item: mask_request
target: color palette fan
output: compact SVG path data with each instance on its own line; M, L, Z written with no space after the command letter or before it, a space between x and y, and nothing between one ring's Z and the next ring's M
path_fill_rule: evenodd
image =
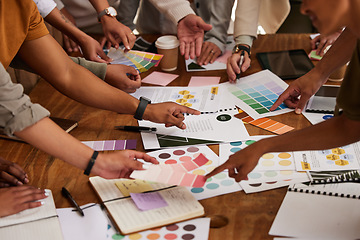
M122 48L120 49L110 48L108 55L108 57L112 58L114 60L110 63L113 64L121 64L134 67L137 70L141 73L146 71L150 69L151 67L155 66L155 67L159 65L161 58L162 60L163 55L145 52L131 50L125 53Z

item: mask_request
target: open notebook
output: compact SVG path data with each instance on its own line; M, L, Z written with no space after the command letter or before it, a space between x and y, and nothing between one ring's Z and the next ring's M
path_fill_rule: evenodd
M138 209L131 197L123 195L121 191L117 188L116 183L123 179L117 179L107 180L100 177L92 177L88 179L101 199L102 203L106 208L111 218L118 229L124 235L170 224L190 219L204 215L204 208L192 195L187 188L179 186L173 186L157 183L150 183L152 190L150 191L159 193L166 202L168 206L144 211Z
M335 184L312 185L308 186L304 184L296 184L289 188L270 230L269 234L273 235L304 238L311 239L360 239L360 184L356 183L337 183Z
M40 240L62 240L63 237L55 206L54 202L53 197L50 190L46 190L49 194L49 196L43 200L45 205L36 208L28 209L16 214L5 217L0 218L0 233L1 239L17 239Z

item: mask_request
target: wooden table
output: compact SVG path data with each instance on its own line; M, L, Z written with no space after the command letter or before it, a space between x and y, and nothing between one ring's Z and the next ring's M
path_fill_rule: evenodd
M224 195L200 201L208 216L221 215L229 219L229 223L224 228L210 228L210 239L216 240L221 239L272 239L268 232L284 197L287 187L247 195L242 191ZM80 205L99 201L88 181L88 177L82 174L84 170L80 170L25 143L5 140L0 140L0 156L17 163L29 173L30 184L38 187L51 189L53 193L56 207L70 207L68 200L61 196L61 187L66 186ZM49 110L52 116L71 119L79 122L79 126L71 131L71 135L82 141L125 139L138 139L137 150L144 151L139 133L116 131L112 128L116 125L137 125L136 121L132 116L119 114L82 105L62 95L46 82L41 80L30 94L32 101L40 104ZM307 52L311 50L309 35L305 34L279 34L275 35L262 35L256 40L252 50L252 58L251 69L245 75L251 74L261 70L260 66L255 56L256 52L296 49L303 48ZM227 81L226 71L212 71L187 73L184 62L183 57L179 55L179 65L177 70L172 73L181 75L169 86L186 86L191 76L221 76L221 82ZM302 115L297 115L292 112L280 116L276 116L271 118L298 129L311 125ZM271 134L266 131L250 125L246 125L250 135ZM142 79L153 71L161 71L158 67L142 74ZM218 154L218 144L211 147Z

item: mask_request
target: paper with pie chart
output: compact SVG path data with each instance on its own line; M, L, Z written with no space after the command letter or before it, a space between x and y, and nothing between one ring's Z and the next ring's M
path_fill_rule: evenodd
M190 87L157 87L143 86L131 95L139 99L142 96L150 99L152 103L158 103L170 101L185 106L198 110L202 112L217 112L219 107L221 93L222 89L217 85L212 86Z

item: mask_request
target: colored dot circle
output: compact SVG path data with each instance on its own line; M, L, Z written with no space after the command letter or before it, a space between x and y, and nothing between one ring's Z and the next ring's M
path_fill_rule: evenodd
M254 179L262 178L261 177L262 175L260 173L254 172L252 172L248 174L248 177Z
M287 153L282 153L278 154L278 157L282 159L287 159L291 157L291 154Z
M177 162L177 161L173 159L168 159L170 160L166 160L165 163L166 164L176 164Z
M216 117L216 118L218 121L225 122L230 120L231 118L231 116L227 114L223 114Z
M234 146L238 146L242 145L242 141L237 141L239 142L231 142L230 145Z
M273 171L267 171L263 174L268 177L273 177L277 176L277 172Z
M195 147L190 147L186 149L188 150L187 151L192 153L195 152L199 151L199 148Z
M292 162L288 160L281 160L280 162L279 160L279 165L284 166L288 166L292 164Z
M212 180L212 178L209 178L205 181L207 182L211 182Z
M147 234L147 239L151 240L155 240L160 238L160 235L156 233L152 233L148 235Z
M282 175L289 175L293 174L293 171L291 170L281 170L280 173Z
M215 168L215 166L210 166L212 167L208 167L206 170L209 172L213 171Z
M167 240L172 240L177 239L177 235L172 233L168 234L167 234L163 237Z
M261 162L261 165L264 166L274 166L275 165L274 161L270 160L265 160Z
M189 225L186 225L182 228L187 231L192 231L196 229L196 226L192 224L187 224Z
M322 118L325 120L329 119L333 117L333 115L324 115Z
M182 239L187 240L191 240L195 238L196 237L192 234L184 234L182 237Z
M159 156L159 158L164 159L166 159L172 156L168 153L161 153Z
M265 154L261 157L264 159L270 159L274 158L274 155L270 153L266 153L268 154Z
M210 160L204 165L210 165L214 162Z
M248 184L252 187L259 187L263 184L261 183L256 183L252 184Z
M173 154L178 156L186 154L185 153L185 151L183 150L175 150L173 153Z
M277 183L277 181L274 181L270 182L265 182L268 184L273 184Z
M207 188L213 190L219 188L219 184L215 183L210 183L206 185Z
M226 180L221 181L221 185L226 186L230 186L234 184L234 181L230 179L226 179Z
M250 145L256 142L255 140L248 140L244 143L247 145Z
M204 191L204 189L202 188L192 188L191 191L193 193L200 193Z
M189 156L183 156L178 159L183 162L184 162L192 160L193 159Z
M112 237L112 239L117 240L121 240L122 239L126 237L120 234L114 234Z
M241 148L237 147L233 147L235 148L232 148L229 150L233 153L237 152L241 150Z
M214 176L213 177L217 179L222 179L226 178L226 174L222 172L223 173L219 173Z
M191 173L198 175L205 175L206 171L205 173L205 170L201 169L197 169L195 170Z
M166 226L166 229L170 231L174 231L178 229L180 227L178 225L174 224Z
M132 234L128 236L130 240L138 240L142 238L142 235L138 233L134 233L136 234Z

